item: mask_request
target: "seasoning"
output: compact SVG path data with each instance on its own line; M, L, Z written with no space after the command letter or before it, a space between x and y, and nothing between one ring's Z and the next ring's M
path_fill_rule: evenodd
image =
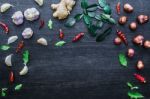
M133 38L133 43L139 45L143 45L144 39L145 38L141 35L138 35Z
M119 56L119 61L122 66L127 67L128 64L127 59L124 53L119 53L118 58Z
M0 47L0 51L1 50L5 51L10 49L10 46L8 45L1 45Z
M125 25L123 24L127 23L127 17L126 16L122 16L118 19L120 20L118 21L120 25Z
M12 22L17 25L21 25L22 24L24 20L23 19L24 17L22 12L20 11L18 11L14 13L11 18L12 18Z
M64 34L61 28L59 31L59 38L62 39L64 38Z
M64 45L65 44L67 43L64 41L60 41L56 43L55 46L60 47Z
M149 21L149 17L146 15L140 15L137 17L137 21L139 24L143 24L148 22Z
M140 70L144 68L144 64L142 60L140 60L137 62L137 66L136 66L138 70Z
M8 26L4 23L0 21L0 25L4 30L6 34L10 31L9 30Z
M150 48L150 40L146 40L146 42L145 40L143 46L146 48Z
M30 39L33 35L33 30L30 28L25 28L23 32L22 33L23 38L26 39Z
M116 45L120 45L122 42L122 40L118 37L117 36L114 40L114 44Z
M49 29L52 29L53 27L53 21L51 19L48 21L48 25Z
M24 46L24 41L20 41L18 44L18 45L16 49L16 53L20 52Z
M15 86L15 91L17 91L21 90L21 89L23 85L21 84L19 84Z
M14 42L18 39L18 38L17 34L16 36L12 36L8 38L7 44L10 44Z
M44 38L42 37L38 39L37 42L39 44L45 46L49 45L48 44L47 40Z
M117 15L118 14L120 14L120 8L121 10L120 3L119 1L116 6Z
M72 40L72 42L76 42L80 40L84 35L84 33L80 33L76 35Z
M4 97L6 96L6 90L7 92L8 88L2 88L1 91L1 96Z
M40 23L39 29L43 28L45 24L44 19L43 21L41 18Z
M11 65L12 67L12 58L13 54L8 54L10 55L6 56L5 60L5 64L10 67Z
M13 71L11 71L9 77L10 84L11 83L15 82L14 81L14 75Z
M137 23L136 22L132 22L131 24L130 22L129 28L132 30L136 30L137 28Z
M129 13L133 12L134 8L129 4L128 3L124 4L124 11L128 13Z
M132 58L133 57L135 53L134 49L130 48L129 48L127 52L127 56L130 58Z
M122 31L117 30L117 34L119 38L123 41L126 46L128 45L127 39L125 35Z
M140 81L142 83L146 83L146 81L144 77L142 75L135 73L134 75L136 79Z

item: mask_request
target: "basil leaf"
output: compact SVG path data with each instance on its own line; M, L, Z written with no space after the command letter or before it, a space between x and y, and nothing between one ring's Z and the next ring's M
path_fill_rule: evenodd
M65 44L67 43L64 41L60 41L56 43L55 46L60 47L64 45Z
M19 84L15 86L15 91L17 91L21 90L21 89L23 85L21 84Z
M83 14L77 14L77 16L76 14L74 18L76 19L76 21L82 20L81 19L83 16Z
M101 34L97 36L96 41L96 42L100 42L104 40L112 31L112 28L110 27L108 28Z
M91 18L86 14L84 14L84 21L86 25L89 25L91 22Z
M108 22L112 24L116 24L116 22L113 18L112 19L110 15L103 13L102 12L101 17L102 21L104 22Z
M102 21L98 21L100 22L97 22L96 27L97 25L97 28L101 29L103 27L104 23Z
M82 0L81 2L81 6L84 10L85 9L88 7L88 1L86 0Z
M96 19L100 21L102 19L101 16L102 15L96 15L95 18Z
M66 27L72 27L76 22L77 21L73 18L69 18L65 24Z
M87 6L87 9L95 7L94 8L96 7L96 9L98 5L97 4L94 4Z
M101 7L105 7L107 5L106 0L98 0L98 2Z
M0 51L1 50L5 51L11 48L10 47L9 45L1 45L0 47Z
M133 91L129 91L128 94L128 96L132 99L139 99L140 97L140 99L145 97L141 94L141 93Z
M96 13L94 12L88 12L88 15L91 17L95 17Z
M97 6L99 5L96 4L91 4L93 5L89 5L87 8L88 13L89 12L93 12L97 10Z
M127 67L127 61L126 57L124 53L120 53L119 56L119 61L121 65Z
M108 22L112 24L116 24L116 22L113 18L109 18Z
M29 51L27 50L23 52L23 61L25 65L29 62Z
M89 25L88 28L88 32L89 32L91 36L95 37L97 35L96 30L97 32L97 27L93 25Z
M109 14L110 16L111 12L111 9L109 5L106 5L103 9L105 14Z

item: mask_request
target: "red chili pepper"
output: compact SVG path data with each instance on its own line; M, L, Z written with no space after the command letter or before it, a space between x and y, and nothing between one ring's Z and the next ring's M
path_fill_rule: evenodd
M44 19L43 21L41 18L40 23L39 29L43 28L45 24Z
M9 77L9 80L12 84L14 81L14 74L11 70Z
M18 44L16 51L17 54L19 51L21 51L21 50L24 46L24 41L20 41Z
M8 26L4 23L0 21L0 25L4 30L6 34L10 31L9 30Z
M138 74L135 73L134 75L136 79L140 81L142 83L146 83L146 81L144 77L142 75Z
M125 35L122 31L117 30L117 34L119 38L123 41L125 45L128 45L127 39Z
M118 14L120 14L120 8L121 10L120 6L120 2L118 2L116 6L117 15Z
M64 38L64 34L61 28L59 31L59 38L62 39Z
M78 34L73 38L72 42L76 42L80 40L84 35L84 33L80 33Z

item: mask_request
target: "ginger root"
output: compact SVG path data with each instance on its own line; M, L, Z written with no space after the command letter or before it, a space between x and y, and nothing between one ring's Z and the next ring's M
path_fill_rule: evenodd
M67 17L70 13L70 12L75 4L75 1L73 0L61 0L60 3L56 4L51 4L51 8L54 10L55 10L53 14L53 17L60 19L60 20L63 19L67 18Z

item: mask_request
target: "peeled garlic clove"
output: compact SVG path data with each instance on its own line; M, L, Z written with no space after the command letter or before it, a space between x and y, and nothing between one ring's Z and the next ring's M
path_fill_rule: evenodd
M39 38L37 41L37 43L42 45L47 46L48 44L46 39L44 38Z
M12 60L11 62L12 56L14 54L9 54L11 55L6 56L5 60L5 64L8 66L12 66Z
M3 13L5 12L12 7L14 6L8 3L5 3L1 5L0 8L0 12Z
M13 23L17 25L21 25L23 23L23 19L24 17L22 12L20 11L18 11L14 13L11 18L12 18Z
M22 34L22 35L24 39L28 39L32 37L33 33L33 30L30 28L25 28L25 29Z
M44 0L35 0L36 3L40 6L42 6L44 2Z
M19 73L20 76L26 75L28 72L28 67L25 65L21 71Z
M18 39L18 36L12 36L8 38L7 44L10 44L14 42Z

